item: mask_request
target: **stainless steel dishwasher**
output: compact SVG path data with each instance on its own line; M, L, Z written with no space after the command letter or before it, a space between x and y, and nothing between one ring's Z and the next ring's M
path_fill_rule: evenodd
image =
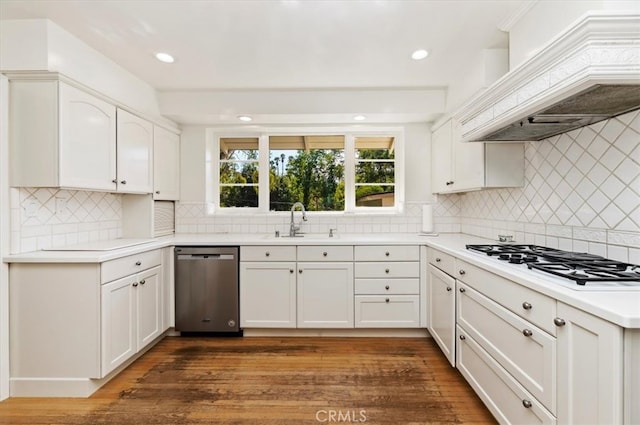
M175 324L176 330L183 332L239 332L239 247L191 247L177 246L175 250L175 302L176 310Z

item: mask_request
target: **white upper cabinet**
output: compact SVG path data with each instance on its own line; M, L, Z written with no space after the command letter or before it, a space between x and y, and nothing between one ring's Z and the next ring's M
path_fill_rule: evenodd
M158 126L154 126L153 159L153 180L154 184L153 197L156 200L178 200L180 188L180 139L179 135Z
M128 193L151 193L153 189L153 124L121 109L117 109L117 191Z
M448 193L500 187L521 187L524 183L524 145L520 143L498 143L494 144L462 142L460 135L460 125L455 119L450 119L432 133L432 193Z
M106 190L115 190L116 166L116 108L112 105L62 82L50 80L11 80L10 85L10 107L11 185L21 187L61 187L77 189Z

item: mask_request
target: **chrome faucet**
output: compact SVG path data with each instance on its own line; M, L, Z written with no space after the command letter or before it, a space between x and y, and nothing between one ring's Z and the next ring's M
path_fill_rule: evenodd
M300 229L300 222L297 226L294 220L294 212L297 207L300 207L302 212L302 221L307 221L306 215L306 211L304 206L301 202L297 202L292 205L291 210L291 216L290 229L289 236L291 237L295 237Z

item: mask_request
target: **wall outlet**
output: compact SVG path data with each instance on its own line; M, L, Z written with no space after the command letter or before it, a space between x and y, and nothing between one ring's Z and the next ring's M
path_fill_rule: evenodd
M55 200L55 212L60 218L64 218L67 217L68 213L67 202L67 198L63 197L56 197Z

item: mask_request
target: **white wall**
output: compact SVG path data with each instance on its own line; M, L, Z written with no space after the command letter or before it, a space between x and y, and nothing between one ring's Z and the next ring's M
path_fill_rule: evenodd
M589 11L615 11L635 13L640 13L640 2L633 0L622 1L616 0L573 0L569 1L537 1L509 30L509 45L510 69L514 69L530 58L567 28Z
M206 157L205 144L206 127L199 127L189 126L182 129L180 150L180 170L181 174L180 179L180 198L181 202L204 202L206 198L205 181L205 161Z
M0 75L0 259L9 253L9 213L8 162L8 82L5 76ZM9 345L8 282L8 265L0 261L0 400L9 397Z

